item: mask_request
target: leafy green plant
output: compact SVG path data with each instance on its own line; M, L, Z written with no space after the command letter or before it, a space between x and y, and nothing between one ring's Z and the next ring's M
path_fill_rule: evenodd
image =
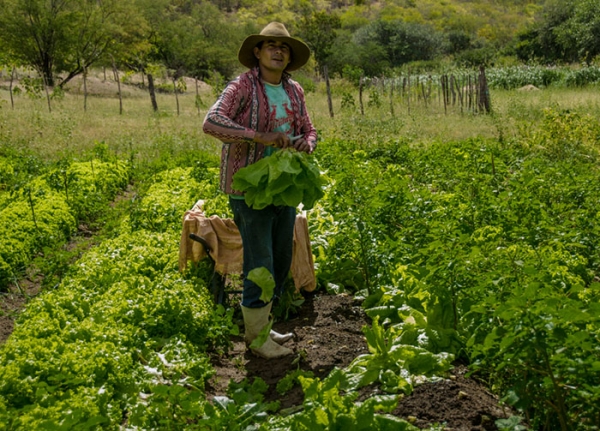
M14 429L57 429L61 427L87 429L118 426L126 416L133 426L177 427L201 416L204 411L203 384L212 372L204 352L209 348L218 351L229 348L229 334L238 333L232 321L233 311L213 306L208 290L201 280L193 277L186 279L177 274L177 231L169 229L165 234L141 230L122 234L97 246L74 265L58 287L34 299L20 317L13 334L3 346L0 358L0 420ZM169 200L178 200L178 195L170 195Z
M191 179L192 168L174 168L160 173L156 176L153 184L144 192L143 196L134 198L133 206L130 216L130 225L132 230L145 229L157 232L168 230L175 230L180 228L182 215L194 205L198 198L206 194L213 197L216 185L206 185Z
M348 381L342 370L335 369L324 381L298 376L305 394L304 410L291 416L279 418L272 418L268 425L260 428L271 430L334 430L341 429L358 431L363 430L399 430L414 431L418 429L408 422L389 414L396 406L398 401L397 396L378 396L370 398L363 402L356 402L358 392L346 392L348 388Z
M428 376L437 376L449 371L454 356L446 353L435 354L422 347L403 343L401 336L402 332L392 325L385 330L379 323L379 318L375 317L371 328L363 328L370 353L357 357L348 367L347 373L350 387L356 389L377 382L381 385L382 389L389 393L402 393L411 394L414 380Z
M212 404L206 404L205 414L198 422L203 429L218 431L217 430L249 431L259 429L260 424L264 423L268 417L267 413L277 410L278 406L277 402L265 403L263 395L268 388L265 382L259 378L255 378L251 384L246 379L239 384L231 382L228 388L227 396L215 396Z
M351 111L355 109L356 108L356 104L353 95L349 92L344 92L342 95L341 105L341 109L344 110L346 109Z
M28 189L24 197L11 203L0 212L0 280L0 289L5 288L8 282L19 275L29 262L36 251L41 250L46 246L56 246L63 243L74 231L76 227L76 221L62 196L45 188L41 185L36 186L32 184L34 189Z
M306 210L312 209L316 201L324 195L322 189L324 182L321 177L318 165L306 153L285 149L275 152L272 156L266 157L251 165L241 169L234 175L233 188L237 190L245 192L244 196L247 204L256 209L262 209L269 205L282 205L296 207L301 203Z

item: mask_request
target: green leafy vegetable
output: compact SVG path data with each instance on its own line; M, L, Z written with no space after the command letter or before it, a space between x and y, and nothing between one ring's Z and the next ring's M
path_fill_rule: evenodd
M260 267L252 270L248 273L248 279L253 282L260 287L262 292L260 298L263 302L270 302L274 294L274 290L276 285L275 281L272 275L268 269L264 267Z
M320 170L315 161L306 154L290 149L275 152L272 156L266 157L251 165L241 169L233 177L233 188L240 191L245 192L245 202L254 209L262 209L269 205L297 207L302 202L304 209L312 209L317 200L324 196L323 188L324 182L320 174Z

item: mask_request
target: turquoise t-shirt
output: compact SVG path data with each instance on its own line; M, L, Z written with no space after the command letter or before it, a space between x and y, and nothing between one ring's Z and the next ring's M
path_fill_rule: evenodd
M274 125L273 131L289 134L290 132L294 116L289 98L281 83L277 85L270 84L265 82L266 95L269 103L270 123ZM272 146L266 146L264 154L266 158L280 149ZM234 195L228 195L235 199L244 199L244 196Z
M290 132L294 116L289 98L281 83L276 85L265 83L266 94L268 99L270 116L270 122L273 126L273 131L289 134ZM265 157L272 154L279 149L268 145L265 149Z

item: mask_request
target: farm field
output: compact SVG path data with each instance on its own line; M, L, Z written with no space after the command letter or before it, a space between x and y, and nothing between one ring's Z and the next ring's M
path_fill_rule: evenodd
M348 103L349 83L333 82L335 118L330 118L322 84L306 98L321 140L314 156L326 180L325 195L307 215L319 289L301 298L290 293L289 308L278 308L276 328L295 331L294 356L273 365L247 355L238 334L239 310L213 306L207 286L210 271L205 263L179 273L177 264L182 215L199 199L206 199L205 212L229 218L226 199L217 190L219 143L201 133L202 116L215 97L210 87L201 84L198 105L193 81L179 97L179 115L174 94L158 94L159 112L153 113L146 92L128 85L121 116L114 86L97 76L85 113L83 96L73 89L53 100L51 113L45 99L18 95L13 110L7 88L0 82L0 208L0 276L2 296L0 363L0 429L299 429L410 429L592 430L600 428L600 240L600 169L600 93L597 88L491 91L493 114L474 114L415 104L409 110L398 97L392 115L387 97L365 92L365 115Z

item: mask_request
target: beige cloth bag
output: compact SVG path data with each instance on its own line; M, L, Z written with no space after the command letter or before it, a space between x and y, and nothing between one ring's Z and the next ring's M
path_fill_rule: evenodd
M193 233L203 238L211 248L211 256L215 262L215 270L223 275L229 274L242 273L243 261L243 250L241 237L238 229L232 219L222 219L217 216L206 217L203 210L204 200L199 200L192 209L184 213L179 255L179 268L182 272L187 266L188 261L197 262L208 257L202 244L189 238L189 234ZM308 230L308 222L305 214L298 214L295 221L293 252L291 271L296 291L304 290L310 292L316 288L316 277Z

